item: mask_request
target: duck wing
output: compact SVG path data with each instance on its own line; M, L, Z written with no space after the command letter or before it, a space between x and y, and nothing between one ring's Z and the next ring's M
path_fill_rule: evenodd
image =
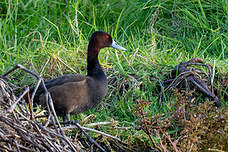
M89 93L87 80L86 79L81 81L75 82L67 82L63 84L59 85L56 85L48 89L52 97L55 109L57 113L57 114L64 115L67 113L72 113L70 112L75 111L75 113L79 113L89 109L90 107L89 100L90 96ZM42 105L46 107L46 103L45 94L43 93L44 94L40 94L39 98L36 99L39 101L35 101Z
M71 82L77 82L82 81L86 79L86 76L85 76L78 74L66 74L68 75L64 75L51 80L45 81L45 85L47 89L49 89L55 86L63 85L63 84ZM40 85L37 90L34 98L34 102L38 101L39 96L43 93L44 93L44 89L42 85ZM35 87L32 87L30 90L30 94L32 94L34 91Z

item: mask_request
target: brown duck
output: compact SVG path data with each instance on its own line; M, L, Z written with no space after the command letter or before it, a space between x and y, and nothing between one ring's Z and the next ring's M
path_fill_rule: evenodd
M108 88L108 84L106 76L99 63L98 56L100 49L107 47L111 47L122 50L126 50L126 49L116 44L112 37L107 33L102 31L98 31L93 33L90 39L88 47L87 58L87 75L85 76L77 74L70 74L61 76L51 80L45 82L45 84L52 97L55 109L58 115L66 116L65 119L70 120L70 114L77 114L88 110L94 107L100 103L104 98L106 94ZM44 106L46 105L43 87L39 87L37 91L34 99L34 103L40 104ZM34 88L29 91L33 92Z

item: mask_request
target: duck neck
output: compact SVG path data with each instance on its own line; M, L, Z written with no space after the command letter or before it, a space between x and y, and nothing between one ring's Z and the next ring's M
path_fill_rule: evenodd
M88 49L87 64L87 75L98 79L106 79L106 76L104 72L103 71L102 67L100 65L98 58L98 54L100 50L100 48L93 47L90 43Z

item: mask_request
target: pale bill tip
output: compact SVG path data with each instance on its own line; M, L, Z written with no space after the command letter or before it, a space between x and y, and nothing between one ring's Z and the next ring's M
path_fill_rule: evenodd
M117 45L115 41L113 39L112 45L111 43L111 47L121 50L126 51L127 49L122 47L122 46Z

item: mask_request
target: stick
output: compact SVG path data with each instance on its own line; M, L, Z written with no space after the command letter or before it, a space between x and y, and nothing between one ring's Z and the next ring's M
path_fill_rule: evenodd
M119 138L108 134L94 129L81 126L80 127L81 129L89 131L100 134L113 139L118 141L122 142L120 138L119 140ZM66 126L68 127L63 127L63 130L71 129L76 128L78 128L78 126Z
M82 129L85 127L83 127L78 123L80 122L74 121L67 121L69 122L64 122L64 124L70 124L75 125L81 132L82 130L82 133L86 136L88 140L92 143L103 152L106 152L106 150L101 147L97 142L84 131L86 129Z

